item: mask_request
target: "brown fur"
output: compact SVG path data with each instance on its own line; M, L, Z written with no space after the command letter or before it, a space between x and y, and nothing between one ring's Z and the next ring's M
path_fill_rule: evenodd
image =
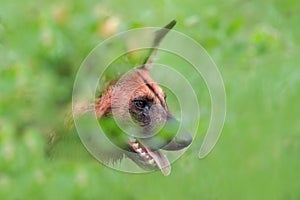
M96 116L99 118L103 117L103 116L112 114L112 109L114 109L114 114L121 118L125 119L129 117L128 113L128 109L130 109L129 103L135 99L141 97L153 100L153 104L157 105L163 109L165 113L164 119L169 112L167 106L165 102L165 95L163 91L159 85L155 82L151 78L147 69L141 68L143 69L135 69L122 77L117 83L108 87L108 88L96 102L95 108ZM160 118L155 121L163 121L162 116L157 116Z
M138 126L137 132L142 135L133 136L150 151L156 151L156 164L161 168L162 164L169 164L166 161L166 157L159 152L159 149L170 150L179 150L189 145L192 139L190 135L183 135L175 138L177 123L176 119L174 119L169 111L165 101L166 96L161 87L150 77L149 70L150 70L159 44L161 40L171 28L175 25L176 21L171 21L165 28L158 31L154 40L153 47L142 66L136 68L125 74L116 82L112 82L96 101L93 104L85 102L80 104L75 107L75 116L79 116L89 112L95 112L97 118L99 119L108 116L112 116L116 119L126 123L129 122L134 122ZM128 141L121 141L126 144L126 148L130 150L125 153L127 156L143 168L153 169L153 165L149 164L146 159L142 157L130 145L129 139L125 139L121 138ZM151 134L158 130L166 124L167 121L170 125L165 128L164 136L158 137ZM115 158L122 158L124 152L116 153ZM109 135L117 133L112 131ZM161 161L157 161L159 157ZM109 152L107 155L111 155Z

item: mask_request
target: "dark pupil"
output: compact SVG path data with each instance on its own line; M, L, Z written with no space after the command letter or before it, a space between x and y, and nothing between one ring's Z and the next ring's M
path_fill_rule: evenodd
M140 108L144 108L146 105L145 101L141 100L139 100L135 101L135 103L136 107Z

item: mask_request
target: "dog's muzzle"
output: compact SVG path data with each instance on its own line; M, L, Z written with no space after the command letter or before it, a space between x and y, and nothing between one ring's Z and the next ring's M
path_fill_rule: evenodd
M191 135L185 131L183 131L180 127L180 123L175 119L171 116L168 116L165 124L163 128L156 134L151 137L141 139L142 142L149 148L153 150L164 149L162 150L175 151L180 150L190 145L193 139Z

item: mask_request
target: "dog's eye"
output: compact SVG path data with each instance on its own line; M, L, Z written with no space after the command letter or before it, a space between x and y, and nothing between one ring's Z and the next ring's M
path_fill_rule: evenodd
M146 101L142 100L135 100L134 103L135 107L139 109L141 109L145 108L146 104Z

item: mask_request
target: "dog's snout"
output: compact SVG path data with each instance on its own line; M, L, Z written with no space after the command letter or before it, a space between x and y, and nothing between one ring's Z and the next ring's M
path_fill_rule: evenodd
M188 133L180 130L180 123L170 115L168 115L167 118L166 122L164 126L158 133L153 136L149 138L144 138L143 141L147 146L153 150L162 149L170 151L174 151L183 149L191 144L193 137Z
M162 148L162 149L170 151L174 151L182 149L190 145L192 141L193 138L192 137L189 133L184 133L182 134L176 135L169 143Z
M162 149L170 151L174 151L182 149L190 145L193 139L191 135L188 133L184 131L179 131L177 130L176 134L172 139L171 141L168 141L168 143L162 147ZM168 123L173 123L179 124L179 122L171 116L169 115L167 119L168 119Z

